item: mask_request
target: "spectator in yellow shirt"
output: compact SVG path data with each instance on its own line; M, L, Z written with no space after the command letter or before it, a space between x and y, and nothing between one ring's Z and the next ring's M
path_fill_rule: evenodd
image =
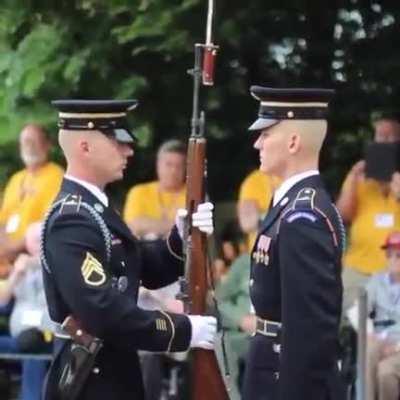
M0 205L0 255L1 263L4 267L6 260L13 261L18 254L24 250L24 237L27 227L33 223L42 220L58 191L63 177L63 169L56 164L48 161L49 152L51 147L47 134L41 126L33 124L29 124L22 129L19 139L20 155L25 167L11 177L5 187L2 201Z
M186 148L184 144L177 140L170 140L161 145L158 151L157 156L156 170L158 179L154 181L137 185L130 189L125 203L123 216L126 222L136 236L143 238L153 239L163 237L168 233L173 225L176 212L178 208L184 208L186 199L185 173L186 161Z
M243 181L240 188L237 209L238 218L240 226L243 232L247 234L247 243L248 251L250 251L254 243L256 236L259 223L266 213L275 189L279 186L279 178L267 175L259 170L254 170Z
M382 270L385 266L385 255L380 245L391 231L400 230L400 176L398 172L394 173L390 183L382 182L365 177L365 161L361 160L352 167L345 180L337 204L338 209L345 223L349 225L348 236L348 245L343 259L344 310L348 309L354 302L360 287L364 286L370 276ZM388 116L374 121L374 141L384 143L400 141L400 122L393 116Z

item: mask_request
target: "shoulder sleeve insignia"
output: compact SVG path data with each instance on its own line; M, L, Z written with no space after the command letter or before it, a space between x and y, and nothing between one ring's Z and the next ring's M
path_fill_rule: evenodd
M103 284L106 280L106 275L102 265L91 253L87 252L86 257L81 267L81 272L83 277L86 284L90 286L99 286Z
M314 209L314 198L316 194L316 193L315 189L311 188L304 188L299 191L293 204L293 209L306 208Z
M300 211L290 214L286 219L287 223L291 223L296 220L301 219L306 219L314 223L317 219L317 216L316 216L310 212Z

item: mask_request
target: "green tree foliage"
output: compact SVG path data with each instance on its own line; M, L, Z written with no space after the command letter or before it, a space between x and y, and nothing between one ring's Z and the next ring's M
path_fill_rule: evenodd
M132 165L127 184L152 177L154 151L161 141L171 136L185 138L189 131L191 111L192 82L186 71L193 66L193 43L204 41L207 0L3 0L0 12L0 144L2 153L10 152L22 125L32 120L45 124L52 132L56 132L56 115L50 104L51 98L138 98L141 104L131 119L140 138L140 150ZM245 130L256 114L257 104L249 95L250 84L263 84L273 86L323 86L337 88L337 95L333 105L331 133L323 158L323 169L335 190L349 165L362 155L362 145L369 136L371 111L380 108L396 108L399 102L399 84L396 78L400 57L395 50L399 37L400 8L393 1L333 0L325 2L318 0L253 0L246 3L241 0L217 1L215 40L221 47L217 68L216 87L204 91L202 99L208 118L210 193L217 199L233 198L241 179L257 162L257 157L251 146L252 139ZM0 180L15 166L15 156L7 157L3 154Z

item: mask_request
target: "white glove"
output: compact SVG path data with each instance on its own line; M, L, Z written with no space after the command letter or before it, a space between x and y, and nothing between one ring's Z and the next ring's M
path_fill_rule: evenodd
M214 205L210 202L198 204L197 211L192 214L192 225L197 228L202 232L210 235L214 232L213 221L213 213ZM182 208L177 210L175 221L175 225L177 226L178 232L182 239L184 234L185 218L189 215L187 210Z
M201 348L209 350L213 350L217 331L217 321L215 317L208 316L192 315L188 315L192 328L192 335L190 345L191 348Z
M213 213L214 205L210 202L205 202L207 203L202 203L198 205L196 212L192 214L192 225L197 228L202 232L210 235L214 232L213 219Z

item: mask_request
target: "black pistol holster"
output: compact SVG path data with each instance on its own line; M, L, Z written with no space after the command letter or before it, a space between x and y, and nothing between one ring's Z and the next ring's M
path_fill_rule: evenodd
M65 319L62 325L63 329L70 335L73 340L73 344L71 346L69 358L61 373L60 380L58 386L59 396L60 400L76 400L81 392L86 381L93 367L97 355L103 345L102 340L92 336L80 328L76 320L71 315Z

